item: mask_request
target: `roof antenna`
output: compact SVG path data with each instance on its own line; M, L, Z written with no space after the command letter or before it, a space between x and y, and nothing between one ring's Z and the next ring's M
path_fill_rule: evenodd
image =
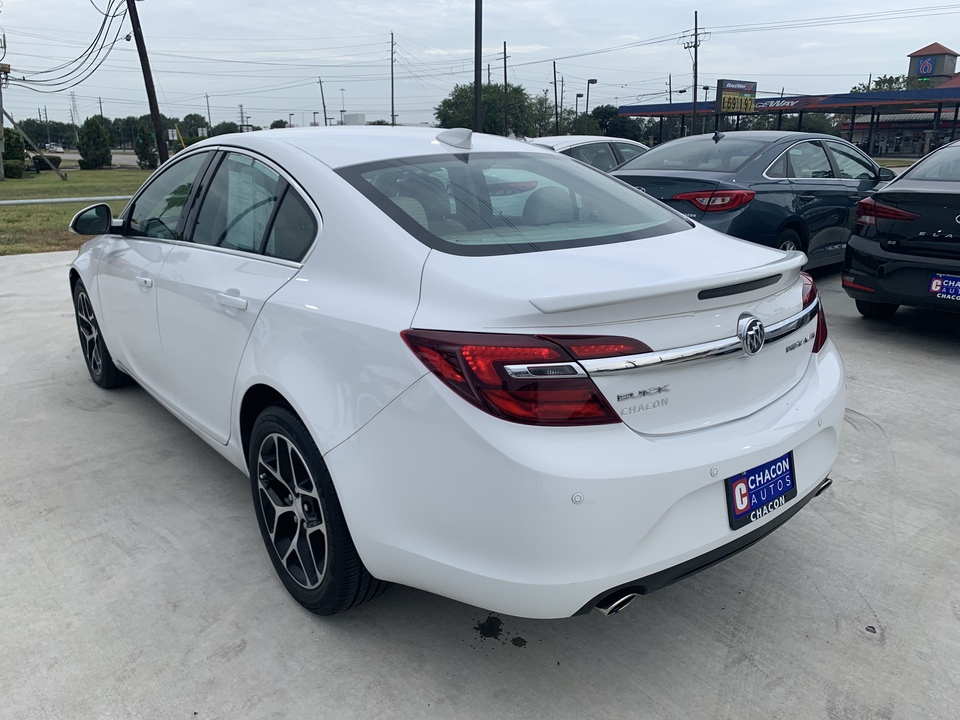
M720 142L719 141L725 137L725 134L720 132L718 130L713 134L712 139L715 143L715 144Z
M455 128L442 131L436 137L437 140L445 144L462 149L472 149L472 137L473 131L469 129L459 128Z

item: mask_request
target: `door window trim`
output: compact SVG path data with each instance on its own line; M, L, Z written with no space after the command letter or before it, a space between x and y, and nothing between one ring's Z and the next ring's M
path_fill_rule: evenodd
M784 180L789 181L810 181L814 180L823 182L830 181L842 182L844 178L840 178L834 159L829 151L829 149L823 146L823 138L810 138L797 140L787 147L770 162L761 175L766 179L776 181ZM771 167L796 146L803 143L813 143L819 146L826 156L831 169L835 176L830 178L805 178L792 176L782 177L772 177L767 174ZM788 169L791 165L788 160L786 164Z

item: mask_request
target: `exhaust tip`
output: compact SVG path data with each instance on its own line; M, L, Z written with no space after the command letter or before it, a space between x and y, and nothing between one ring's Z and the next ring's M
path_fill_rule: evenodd
M826 477L820 486L815 493L815 497L819 496L829 488L830 488L833 482L832 478Z
M599 613L606 617L614 615L618 613L629 605L633 600L639 596L639 593L632 591L628 589L615 592L605 598L598 603L595 608Z

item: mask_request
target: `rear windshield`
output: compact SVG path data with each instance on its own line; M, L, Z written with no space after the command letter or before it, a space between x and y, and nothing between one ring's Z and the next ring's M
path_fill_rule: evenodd
M492 255L604 244L657 236L689 229L690 225L680 216L604 173L552 153L467 153L391 160L339 169L339 174L418 240L433 248L455 255Z
M715 143L710 136L692 141L675 141L658 146L622 165L618 170L676 170L734 172L738 170L755 154L770 144L766 141L750 139L734 138L728 135Z
M960 181L960 146L950 146L941 149L919 162L903 174L915 180L939 180Z

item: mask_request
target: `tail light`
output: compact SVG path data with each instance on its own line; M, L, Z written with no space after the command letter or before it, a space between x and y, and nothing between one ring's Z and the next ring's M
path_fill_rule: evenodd
M817 353L821 350L827 338L828 332L822 301L818 307L817 320L817 329L812 352ZM808 274L802 271L801 275L803 283L802 296L802 303L804 309L813 304L818 298L818 292L812 277Z
M917 220L920 216L914 213L906 211L878 202L873 197L868 197L859 202L856 209L856 223L861 225L872 226L876 226L877 219L883 219L905 221Z
M633 339L604 336L540 336L407 330L400 335L418 357L440 380L466 400L492 415L515 422L536 425L567 426L618 423L620 419L576 360L651 352L649 347Z
M713 191L705 190L693 192L680 193L673 196L671 200L685 200L690 202L703 212L710 212L727 211L745 205L753 199L756 193L750 190L719 190Z

